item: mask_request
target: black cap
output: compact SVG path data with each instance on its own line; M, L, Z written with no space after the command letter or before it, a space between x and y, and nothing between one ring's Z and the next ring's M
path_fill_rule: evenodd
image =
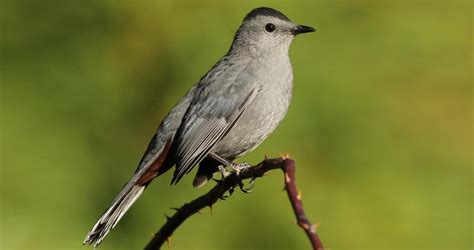
M267 7L260 7L254 9L245 16L244 21L248 21L249 20L257 17L258 16L270 16L275 17L282 20L291 22L291 20L282 13L281 12L271 8Z

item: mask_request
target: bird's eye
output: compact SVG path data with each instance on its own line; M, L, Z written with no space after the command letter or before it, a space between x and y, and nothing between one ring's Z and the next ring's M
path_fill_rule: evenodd
M267 23L265 26L265 29L266 31L271 33L272 32L275 30L275 25L271 23Z

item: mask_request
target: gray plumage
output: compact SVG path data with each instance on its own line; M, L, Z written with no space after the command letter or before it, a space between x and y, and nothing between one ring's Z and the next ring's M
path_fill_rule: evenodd
M176 165L172 183L176 183L199 163L199 169L193 183L195 187L201 186L211 178L221 161L212 155L230 162L236 158L254 149L273 131L286 114L291 100L293 75L288 52L291 42L296 34L315 31L311 27L295 24L280 12L270 8L263 7L252 10L244 19L234 38L231 48L225 56L215 64L212 68L178 103L163 120L152 139L134 175L122 190L86 237L84 243L98 245L107 234L115 225L153 179Z

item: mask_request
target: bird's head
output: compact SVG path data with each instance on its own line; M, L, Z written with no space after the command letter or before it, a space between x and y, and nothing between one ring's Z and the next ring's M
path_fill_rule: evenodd
M259 54L274 51L288 51L290 45L293 39L296 35L315 31L315 29L308 26L295 24L287 17L282 13L274 9L266 7L262 7L251 10L251 12L246 15L241 25L235 35L232 49L250 49L254 53Z

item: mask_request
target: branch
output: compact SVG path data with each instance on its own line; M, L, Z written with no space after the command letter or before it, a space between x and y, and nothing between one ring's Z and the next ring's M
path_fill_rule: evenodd
M167 221L152 238L145 248L145 250L153 250L158 249L166 242L168 242L173 232L189 217L206 207L210 207L220 199L222 199L226 191L232 193L237 186L245 179L255 179L263 176L268 171L275 169L280 169L284 172L285 180L285 188L296 217L297 223L305 232L309 239L314 250L323 250L323 246L316 232L316 225L311 224L305 215L301 199L300 193L298 193L295 181L295 162L289 158L277 158L273 159L266 159L256 165L240 171L239 175L233 173L226 177L205 194L186 204L179 208L174 209L176 210L174 215L170 217L167 216Z
M297 220L297 224L304 230L312 245L313 249L318 250L323 250L324 248L320 239L316 231L316 225L311 223L305 214L301 198L301 193L297 190L295 178L295 162L291 159L287 158L283 159L284 163L281 169L284 173L285 177L285 189L287 193L295 215Z

